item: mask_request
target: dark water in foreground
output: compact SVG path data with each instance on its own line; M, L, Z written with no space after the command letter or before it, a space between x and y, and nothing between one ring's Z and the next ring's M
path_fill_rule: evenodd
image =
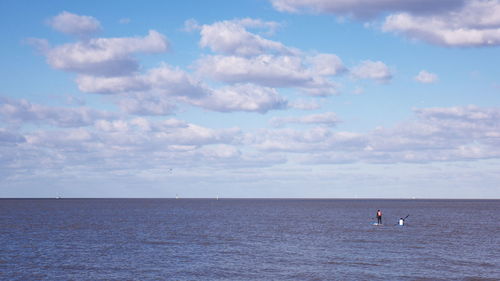
M500 200L329 200L185 199L95 199L14 200L2 199L0 205L0 280L472 280L500 280ZM384 226L374 226L370 224L377 209L384 211ZM405 227L394 226L398 218L410 214Z

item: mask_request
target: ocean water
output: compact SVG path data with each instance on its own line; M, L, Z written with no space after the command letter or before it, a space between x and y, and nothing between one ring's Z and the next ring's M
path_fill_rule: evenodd
M0 199L0 280L287 280L500 280L500 200L343 200L239 199L39 199ZM377 208L384 212L384 226L372 226ZM404 227L396 226L398 219L409 214Z

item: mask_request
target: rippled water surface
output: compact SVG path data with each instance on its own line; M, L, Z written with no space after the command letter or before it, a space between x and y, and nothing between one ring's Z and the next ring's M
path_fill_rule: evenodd
M0 280L472 280L500 280L500 200L274 200L252 199L90 199L18 200L2 199L0 203ZM384 226L371 225L376 209L384 211ZM398 219L409 214L405 227L395 226Z

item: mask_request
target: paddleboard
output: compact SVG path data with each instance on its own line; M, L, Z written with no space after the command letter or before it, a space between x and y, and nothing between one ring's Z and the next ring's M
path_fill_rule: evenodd
M372 225L381 226L384 224L375 223L372 223Z

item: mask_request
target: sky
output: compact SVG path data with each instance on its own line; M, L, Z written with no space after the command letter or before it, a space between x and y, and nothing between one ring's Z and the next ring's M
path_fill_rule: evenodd
M92 1L51 1L1 0L0 6L0 197L87 197L288 198L500 198L500 0L360 0L350 1L340 0Z

